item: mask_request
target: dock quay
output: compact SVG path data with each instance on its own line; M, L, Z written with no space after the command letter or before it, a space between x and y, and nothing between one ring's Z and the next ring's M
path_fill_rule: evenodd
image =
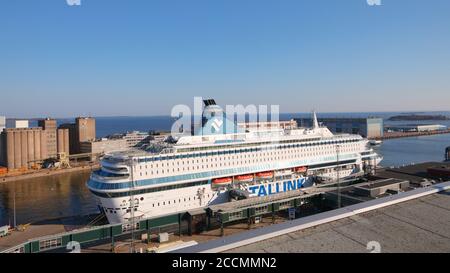
M63 174L74 172L84 172L96 170L100 168L100 164L97 162L90 164L84 164L68 168L54 169L50 169L30 170L24 173L16 173L4 175L0 176L0 183L4 183L12 181L16 181L36 178L39 177L44 177Z
M372 137L369 139L378 140L384 140L400 138L409 137L427 136L432 135L444 134L448 134L450 133L450 129L447 129L443 130L426 131L412 132L384 132L383 136L379 137Z
M0 251L5 252L33 253L40 252L68 252L67 243L76 242L81 245L81 252L128 252L132 241L137 252L164 246L164 242L158 242L159 235L165 233L169 235L169 243L194 241L198 243L191 247L175 250L179 252L196 252L241 251L246 247L251 251L262 251L269 240L285 240L298 233L314 237L317 230L363 219L367 213L376 215L384 213L380 210L395 210L399 206L408 206L408 202L418 205L428 206L424 202L433 203L428 209L438 210L441 223L433 219L433 229L440 228L446 233L449 227L441 225L450 221L450 212L447 208L450 203L448 191L450 187L449 179L433 177L428 174L428 168L444 165L448 167L450 163L431 162L398 168L377 170L375 174L360 181L339 185L326 185L266 196L259 198L253 198L216 205L205 208L145 219L136 220L134 227L130 224L117 224L85 227L72 230L55 230L32 238L16 236L14 243L6 244L4 238L0 238ZM319 246L311 245L310 249L301 247L282 248L278 251L312 251ZM428 246L430 251L440 251L447 248L445 241L443 246L436 247ZM398 232L397 227L391 226L385 237L396 237L388 232ZM330 251L354 251L356 246L343 249L330 248ZM384 219L390 223L395 224L393 219ZM426 208L422 208L419 212L426 214ZM425 178L430 184L421 184ZM416 215L418 219L428 215ZM307 241L311 244L322 241ZM390 248L393 252L401 248ZM430 218L434 214L428 212Z
M271 252L367 252L371 251L388 252L450 252L450 230L447 225L450 218L450 192L450 183L447 182L427 188L423 188L346 207L278 224L233 235L176 251L178 253L205 252L209 253L218 252ZM373 250L371 246L376 246Z

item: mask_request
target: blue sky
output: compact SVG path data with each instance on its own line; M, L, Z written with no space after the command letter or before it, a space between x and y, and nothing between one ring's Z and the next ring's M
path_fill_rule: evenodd
M81 0L81 6L68 6L65 0L6 0L0 2L0 115L11 117L68 117L82 115L106 116L125 115L168 115L174 104L191 104L194 96L214 97L220 104L279 104L282 112L305 112L314 109L326 112L450 110L450 0L382 0L382 6L370 6L363 0Z

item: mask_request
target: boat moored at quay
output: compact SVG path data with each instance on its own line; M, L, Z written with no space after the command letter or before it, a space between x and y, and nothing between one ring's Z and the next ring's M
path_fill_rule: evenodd
M110 223L127 223L132 220L154 217L231 201L231 198L253 198L313 186L319 183L326 183L342 179L356 178L364 175L365 171L378 165L382 158L369 147L368 140L358 135L344 134L333 134L325 127L319 125L315 113L313 115L313 126L309 128L258 128L244 130L228 118L214 100L206 100L202 118L202 125L198 132L176 138L168 136L165 140L153 143L144 149L134 149L105 155L101 161L101 169L92 173L87 185L98 201L101 211L105 213Z

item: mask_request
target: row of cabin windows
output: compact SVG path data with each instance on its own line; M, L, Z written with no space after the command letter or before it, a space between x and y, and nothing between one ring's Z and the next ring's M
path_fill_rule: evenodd
M167 201L166 203L166 201L155 203L152 204L152 208L153 207L165 206L166 204L169 205L171 204L171 200ZM183 198L183 199L185 203L189 201L191 201L191 197L187 197L189 198ZM199 199L195 197L197 196L193 196L192 201L197 199ZM181 203L182 201L181 197L179 200L178 198L178 203ZM173 200L173 204L176 204L177 202L177 200ZM210 198L210 194L207 194L207 198Z
M319 141L322 138L313 138L309 139L301 139L283 140L278 142L284 146L270 147L273 148L278 148L280 149L288 147L302 147L306 146L327 145L331 145L342 144L352 142L357 142L361 140L357 139L332 140ZM187 148L177 149L178 152L193 152L198 151L217 150L228 149L231 147L228 145L226 146L217 146L201 147ZM237 144L233 145L233 148L239 148L248 147L251 149L261 149L262 146L267 145L273 144L273 142L262 142L260 143L249 143ZM229 151L227 150L223 151L218 152L220 153L226 153ZM238 152L242 150L240 148ZM248 150L248 148L243 150Z
M174 199L172 204L171 200L155 203L152 204L152 207L156 207L168 205L177 203L177 200L175 199ZM199 199L195 196L191 197L185 198L183 198L183 200L186 204L186 202L193 201ZM107 211L107 212L117 214L117 211L120 211L120 208L115 209L111 209L109 208L104 210ZM122 208L122 210L126 210L127 213L131 211L131 209L127 208ZM181 203L182 201L181 197L180 199L178 199L178 203ZM210 194L207 194L206 197L209 198L210 198ZM137 211L137 207L133 210Z
M264 153L263 156L267 157L252 159L254 160L245 160L241 162L227 162L212 164L201 165L184 167L180 168L175 168L163 170L157 170L149 172L146 171L145 174L147 177L148 175L161 174L175 172L195 170L205 169L209 168L230 166L266 162L276 160L289 159L293 159L298 153L298 151L292 151ZM327 151L325 147L321 147L318 149L313 149L307 148L306 151L309 151L304 155L309 157L311 156L330 155L335 153L337 151L328 149ZM340 152L349 152L353 150L357 145L353 144L346 147L341 148ZM256 157L260 155L254 154L252 155L244 155L244 158ZM235 156L231 156L232 157L220 158L220 160L227 159L235 159ZM267 158L268 154L273 155L284 155ZM145 164L145 169L148 169L149 164ZM144 176L144 172L140 172L140 176ZM172 162L172 166L175 166L175 162ZM150 168L153 168L153 164L150 164ZM243 158L242 154L240 157L236 156L238 158ZM142 171L143 167L141 164L140 168ZM183 160L181 164L186 164ZM166 163L167 167L171 164ZM159 164L156 164L157 169L158 168ZM164 162L160 165L164 166ZM178 161L177 166L180 165ZM290 156L286 156L287 153ZM208 162L208 159L204 160ZM201 161L204 162L203 158ZM217 158L214 159L217 161ZM199 163L199 160L196 161ZM194 164L194 161L191 162Z
M188 154L157 157L142 158L138 159L139 163L148 162L169 160L190 158L197 157L214 156L218 156L232 154L236 154L254 152L269 151L286 149L295 148L304 148L322 146L328 146L332 145L341 144L346 145L350 143L356 143L360 141L357 139L352 139L350 140L331 141L325 142L320 142L301 144L297 144L283 145L272 147L257 147L244 149L209 152L193 154Z
M321 147L318 149L314 149L308 148L300 151L296 150L292 150L283 152L275 152L259 154L252 154L248 155L234 156L215 158L211 159L211 161L219 161L234 159L242 159L259 157L264 156L268 156L288 154L297 154L300 152L310 152L306 154L309 155L331 154L336 151L324 148L326 147ZM352 150L356 145L352 145L351 147L347 146L341 148L341 152L347 152ZM209 162L208 158L205 159L197 160L196 161L192 160L191 164ZM148 169L148 167L153 168L154 164L146 164L143 168ZM161 168L170 166L170 163L165 163L167 164L162 163ZM190 161L181 161L181 165L190 164ZM329 150L324 153L317 153L317 150ZM159 168L159 164L155 164L155 168ZM180 161L177 161L176 164L178 166L180 165ZM175 162L172 162L171 166L175 166ZM141 164L140 168L142 171L143 167ZM219 163L219 166L222 166L222 163ZM271 159L277 159L276 157ZM212 168L215 165L211 165ZM252 161L248 161L249 163ZM247 163L247 161L244 162Z

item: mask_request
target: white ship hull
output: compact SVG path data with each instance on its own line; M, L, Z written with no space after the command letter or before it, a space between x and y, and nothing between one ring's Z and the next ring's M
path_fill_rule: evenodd
M134 207L135 205L134 219L136 220L172 214L206 207L212 205L229 202L230 201L229 192L225 187L215 188L210 184L206 184L208 185L191 187L166 191L134 195ZM313 177L305 177L296 175L291 178L286 180L272 181L266 180L256 183L241 183L235 187L247 191L249 198L254 198L310 187L315 185ZM132 214L129 209L129 198L104 198L98 197L98 201L107 218L110 223L126 223L130 221ZM348 178L354 177L355 169L348 169L339 171L339 177L344 180ZM331 180L338 178L337 172L327 174Z

